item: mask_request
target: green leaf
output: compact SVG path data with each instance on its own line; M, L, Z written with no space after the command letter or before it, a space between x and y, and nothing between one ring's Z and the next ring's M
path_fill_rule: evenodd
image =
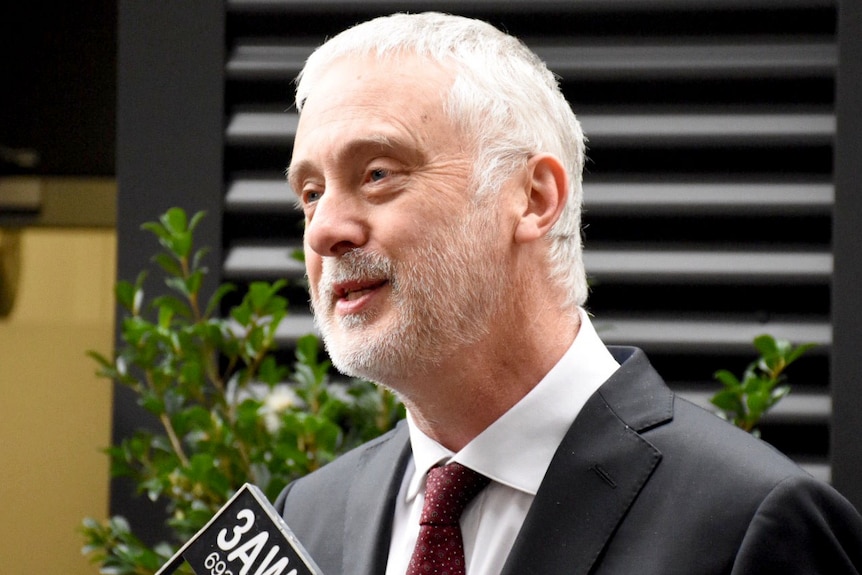
M258 311L263 309L272 296L272 290L270 284L265 282L254 282L249 286L249 290L247 296L251 304L252 309Z
M728 390L723 390L716 393L711 399L711 403L720 409L731 414L743 414L745 411L742 403L738 395Z
M170 241L171 234L164 226L156 222L147 222L141 225L141 229L148 231L152 233L163 243Z
M156 255L152 258L153 262L157 264L161 269L170 275L175 276L183 276L183 271L180 262L174 257L166 253L161 253Z
M239 305L232 308L230 312L231 317L235 320L242 326L248 326L251 320L252 315L252 311L248 305Z
M204 275L204 274L201 270L197 270L191 274L186 281L186 287L187 293L196 294L200 291Z
M193 237L190 232L183 232L181 233L175 233L172 237L169 244L170 249L179 257L184 258L188 257L192 249Z
M134 301L136 288L134 284L126 281L119 281L115 287L115 295L119 304L129 311L132 311L134 307Z
M261 364L258 370L258 375L259 379L271 386L275 385L287 377L287 369L281 366L279 366L275 358L271 356L267 356Z
M158 324L160 328L165 329L169 328L172 320L174 316L174 312L172 308L168 306L161 306L158 311Z
M224 296L236 290L236 287L232 284L226 283L217 287L207 304L205 313L205 317L209 317L217 310L220 303Z
M107 358L101 354L93 350L88 350L85 354L95 360L103 370L111 369L112 370L114 366L112 361Z
M311 365L316 364L319 350L319 339L315 336L311 334L303 335L297 340L295 353L297 360L306 365Z
M156 308L163 309L169 309L172 313L184 318L191 319L192 313L189 307L183 300L171 295L164 295L158 297L153 300L153 304Z
M205 247L196 251L192 258L192 269L200 269L206 273L206 268L202 267L202 262L204 257L208 254L210 250Z
M746 394L752 394L761 393L770 389L772 385L772 380L765 377L749 377L743 383L743 392Z
M184 233L188 228L188 223L186 213L182 208L175 207L169 209L166 213L161 216L160 220L166 229L173 235Z
M788 365L792 363L801 357L801 356L817 346L816 344L812 343L806 343L795 347L786 357L786 362Z
M174 277L169 277L165 279L165 284L172 289L182 294L187 297L188 297L192 294L188 291L186 282L182 278Z
M238 406L237 413L237 421L240 427L251 428L257 427L260 422L259 413L261 402L253 399L247 399Z
M209 430L211 426L211 415L210 411L199 405L195 405L176 412L171 418L178 434L185 435L193 431Z
M197 211L192 217L188 225L188 231L194 231L197 227L200 222L206 215L206 211Z
M158 415L165 412L165 405L163 399L154 393L147 393L140 396L138 402L143 408L152 413Z
M256 325L252 327L247 336L248 344L248 354L251 358L257 356L258 352L264 348L264 332Z
M771 400L770 390L763 389L759 389L755 392L751 393L747 396L747 405L750 413L755 416L755 420L762 416L770 406L770 398Z
M762 334L754 337L754 346L762 356L772 356L779 355L779 347L778 343L774 337L768 334Z
M189 361L184 363L180 369L180 380L187 385L199 386L203 382L204 376L204 369L200 362L196 361Z
M727 370L720 370L714 373L714 377L717 379L728 388L734 388L741 387L741 383L739 381L736 376Z

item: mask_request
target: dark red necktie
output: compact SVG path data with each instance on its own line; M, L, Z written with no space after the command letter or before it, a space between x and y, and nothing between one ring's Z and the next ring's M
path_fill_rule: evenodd
M428 473L424 505L420 521L420 532L407 571L407 575L465 575L465 564L463 542L459 521L462 512L467 505L489 482L488 478L457 463L451 463L445 466L433 468Z

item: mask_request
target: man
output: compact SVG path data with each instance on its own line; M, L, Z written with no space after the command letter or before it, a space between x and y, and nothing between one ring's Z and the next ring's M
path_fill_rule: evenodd
M305 253L314 313L332 360L341 372L374 380L396 391L408 409L407 423L288 487L275 505L326 574L405 574L425 543L418 545L428 471L453 461L490 479L457 520L463 540L455 571L469 574L672 573L857 573L862 565L862 519L847 501L763 443L672 394L637 348L606 349L581 308L587 296L579 231L584 142L579 125L547 67L519 42L484 23L438 13L374 19L336 36L310 56L297 85L298 128L288 177L306 212Z

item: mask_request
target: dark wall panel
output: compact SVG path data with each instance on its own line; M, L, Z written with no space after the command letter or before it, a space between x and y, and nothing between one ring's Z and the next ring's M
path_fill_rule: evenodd
M118 188L118 278L132 280L147 266L157 244L140 230L140 223L154 219L171 206L180 206L191 212L205 209L209 215L195 233L199 244L209 246L213 271L219 269L221 233L222 174L224 9L221 3L208 0L175 2L170 0L122 1L119 5L119 40L117 166ZM145 538L154 538L162 521L149 520L159 512L144 498L131 497L132 487L124 482L114 482L111 495L111 512L129 517ZM129 391L119 387L115 394L114 417L114 442L119 441L140 426L151 424ZM162 288L153 281L148 287L150 295ZM219 280L216 272L209 287Z
M835 209L833 218L834 234L833 320L832 391L834 408L832 432L833 482L858 508L862 510L862 443L859 439L859 423L862 416L862 362L860 354L862 347L862 223L862 119L862 4L856 0L847 0L839 4L839 60L836 101L837 131L835 149Z

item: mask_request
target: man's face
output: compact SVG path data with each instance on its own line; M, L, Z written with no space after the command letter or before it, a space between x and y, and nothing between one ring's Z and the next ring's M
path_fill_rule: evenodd
M462 348L487 334L506 287L505 241L496 204L476 206L469 186L474 155L467 141L444 115L443 98L453 79L438 65L409 56L393 60L345 58L330 68L313 89L301 113L290 171L290 183L302 201L306 217L305 254L313 308L333 363L344 373L368 378L401 390L411 376L430 372Z

